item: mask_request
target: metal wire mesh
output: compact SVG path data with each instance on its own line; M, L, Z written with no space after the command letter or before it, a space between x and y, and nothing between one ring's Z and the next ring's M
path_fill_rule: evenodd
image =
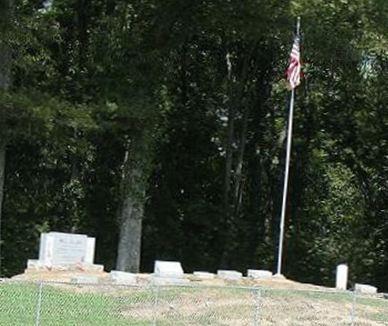
M274 289L256 287L186 286L144 286L140 287L102 284L45 283L41 282L35 283L8 281L0 283L0 325L35 325L73 325L155 325L231 325L235 326L248 325L388 325L388 300L372 296L363 296L347 291L330 291Z
M388 299L378 298L374 296L360 295L354 294L353 298L352 309L352 319L353 325L388 325Z
M351 324L352 302L353 294L349 292L333 292L293 290L267 289L263 295L262 312L261 325L347 325Z

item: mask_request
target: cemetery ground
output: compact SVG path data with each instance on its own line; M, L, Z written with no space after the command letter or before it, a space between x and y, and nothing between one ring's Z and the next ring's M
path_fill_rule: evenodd
M79 284L47 282L41 290L40 315L39 313L40 325L179 325L253 325L252 320L259 320L261 325L351 325L349 317L354 306L355 298L352 292L342 291L289 281L272 279L256 281L243 280L237 283L216 279L192 285L174 286L126 286L107 284ZM32 278L28 281L5 281L0 283L0 325L35 325L40 283ZM356 313L354 325L388 325L388 304L386 300L370 296L357 296Z
M153 274L136 274L117 271L105 272L103 265L94 264L94 253L95 239L84 235L51 232L42 234L39 250L39 259L31 259L27 261L27 268L24 273L0 281L0 325L32 326L59 325L72 326L85 325L193 325L217 325L222 326L265 325L388 325L388 302L374 287L358 284L360 293L342 290L346 288L346 282L336 289L300 283L275 276L269 271L248 269L245 277L238 271L218 270L216 274L198 271L191 274L185 273L179 262L156 260Z

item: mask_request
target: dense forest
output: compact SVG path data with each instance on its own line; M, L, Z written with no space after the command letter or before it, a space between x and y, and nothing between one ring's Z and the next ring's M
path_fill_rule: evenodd
M255 268L275 270L284 169L289 92L284 78L292 43L296 17L301 16L301 43L303 66L303 82L296 90L293 145L287 206L283 272L288 278L332 286L337 263L348 263L351 282L368 282L388 291L388 2L384 0L128 0L0 0L0 178L1 276L10 276L23 271L27 259L37 257L40 232L49 231L84 233L97 238L96 260L108 269L152 272L154 259L179 260L186 271Z

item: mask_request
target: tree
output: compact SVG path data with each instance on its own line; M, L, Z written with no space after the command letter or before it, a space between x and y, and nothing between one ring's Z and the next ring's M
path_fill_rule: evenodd
M45 9L40 1L17 1L8 45L13 49L11 87L0 95L1 131L7 134L7 186L3 207L6 275L21 271L25 260L34 254L39 232L51 229L87 233L97 237L96 260L108 267L131 271L151 270L154 259L179 259L187 271L199 268L215 270L222 266L243 270L251 267L273 269L276 254L283 176L286 121L289 93L284 84L284 74L291 47L295 17L302 16L302 53L305 77L297 95L285 242L285 274L296 279L328 284L333 281L332 270L338 261L346 259L355 277L385 287L387 214L386 155L387 50L386 1L302 0L280 0L235 2L215 1L188 2L143 0L110 2L90 0L77 3L66 0L58 0Z
M0 25L0 93L5 92L9 89L11 82L11 58L8 40L11 21L11 8L12 6L11 1L5 0L0 1L0 8L1 12L0 16L1 20ZM2 240L1 236L2 212L2 206L4 194L5 169L6 163L7 134L4 131L6 127L4 124L4 118L5 120L3 109L0 112L0 127L2 131L0 134L0 276L1 274L2 259L1 252Z

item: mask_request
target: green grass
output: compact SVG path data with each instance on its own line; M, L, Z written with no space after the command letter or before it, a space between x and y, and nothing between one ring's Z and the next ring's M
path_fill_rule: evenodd
M327 300L333 302L341 303L352 302L353 298L353 294L350 292L330 292L316 291L300 290L278 289L265 289L263 292L263 296L272 297L277 298L275 297L288 298L299 298L315 300Z
M142 294L137 292L134 296L125 297L126 301L114 296L97 293L79 293L46 285L43 287L40 314L41 325L86 325L128 325L129 321L131 325L150 325L146 321L138 320L129 316L127 317L122 313L131 306L139 302ZM0 325L18 325L22 326L35 325L36 314L38 306L38 285L24 284L4 284L0 286ZM142 299L147 298L147 294L145 292Z
M132 289L119 288L115 291L104 294L98 291L92 292L77 292L77 287L62 287L43 285L40 315L41 325L86 325L149 325L155 322L159 325L219 325L219 320L230 319L239 314L249 315L252 302L249 291L231 288L223 289L212 289L185 287L162 288L158 290ZM39 285L12 283L0 285L0 325L34 325L38 306L38 299ZM229 297L246 300L245 304L232 305L225 303L218 307L205 307L204 298L209 298L213 303ZM156 299L161 310L155 315L154 306Z
M339 307L343 307L344 313L350 312L354 304L355 309L354 313L356 318L376 322L383 322L383 325L388 325L388 301L380 298L366 297L359 295L354 296L354 293L350 292L331 292L300 290L272 289L265 289L263 292L263 297L267 298L272 298L276 301L276 298L283 298L287 299L291 302L297 303L300 298L316 304L319 303L323 306L327 303L331 304L335 304Z
M293 320L300 320L304 317L316 320L328 317L316 315L314 309L318 306L322 309L329 305L343 308L336 313L344 318L350 317L350 309L353 299L352 294L345 292L341 293L266 289L260 292L237 288L172 287L155 289L116 287L118 288L88 287L44 285L42 290L40 316L40 325L64 326L111 325L132 325L139 326L156 324L164 325L240 325L238 321L245 320L244 326L251 323L255 310L255 301L259 300L264 308L258 313L263 320L289 317ZM0 283L0 325L24 326L35 325L36 314L38 306L39 285L24 283ZM357 297L356 306L356 316L365 320L374 321L384 325L388 324L388 301L364 297Z

